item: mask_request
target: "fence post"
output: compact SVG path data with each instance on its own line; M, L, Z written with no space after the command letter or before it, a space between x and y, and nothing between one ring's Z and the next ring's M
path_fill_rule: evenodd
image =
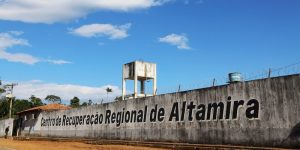
M272 77L271 76L271 68L269 68L268 74L268 78Z

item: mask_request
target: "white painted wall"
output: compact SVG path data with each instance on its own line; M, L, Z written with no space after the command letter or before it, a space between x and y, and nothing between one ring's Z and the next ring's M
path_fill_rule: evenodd
M10 119L0 120L0 137L1 137L5 136L5 131L8 126L9 126L9 129L8 136L12 136L13 128L13 123L14 119L12 118L8 118Z

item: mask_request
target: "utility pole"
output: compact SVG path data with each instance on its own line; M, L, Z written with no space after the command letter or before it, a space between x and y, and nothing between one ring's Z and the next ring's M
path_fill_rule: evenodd
M10 105L9 118L13 117L12 116L12 106L13 94L13 90L14 86L19 85L16 83L11 83L13 84L8 84L4 85L4 88L8 90L6 91L10 91L8 92L10 93L5 96L10 100Z

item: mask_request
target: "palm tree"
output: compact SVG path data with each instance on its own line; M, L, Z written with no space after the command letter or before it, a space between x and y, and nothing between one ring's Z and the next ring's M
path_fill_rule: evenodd
M112 90L112 89L108 87L106 88L107 96L107 102L108 100L108 93L113 91Z

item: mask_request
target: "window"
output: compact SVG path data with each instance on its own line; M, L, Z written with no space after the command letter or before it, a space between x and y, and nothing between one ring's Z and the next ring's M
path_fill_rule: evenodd
M33 119L37 119L38 117L38 113L34 113L33 115Z
M32 114L27 114L26 116L26 120L30 120L32 118Z

